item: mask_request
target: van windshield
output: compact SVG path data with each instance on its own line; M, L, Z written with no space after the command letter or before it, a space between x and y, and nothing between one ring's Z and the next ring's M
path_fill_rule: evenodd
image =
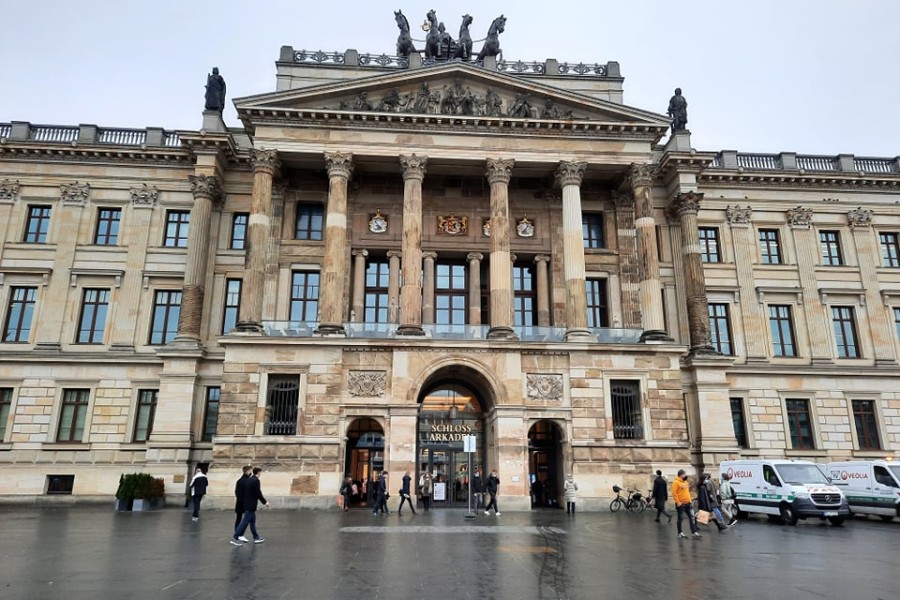
M900 464L896 465L889 465L888 469L889 468L898 482L900 482Z
M784 464L777 466L778 471L785 483L794 485L805 484L830 484L830 481L815 464Z

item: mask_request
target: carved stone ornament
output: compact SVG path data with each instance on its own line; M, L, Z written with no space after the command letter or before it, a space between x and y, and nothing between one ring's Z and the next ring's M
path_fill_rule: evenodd
M695 192L678 193L669 207L669 211L672 216L679 218L683 215L696 214L699 212L700 204L703 198L704 194Z
M130 189L130 194L132 205L140 207L153 207L158 200L159 194L159 190L154 187L150 188L145 182L140 189L134 188Z
M386 386L386 373L383 371L348 371L348 391L351 397L384 397Z
M190 175L189 178L192 193L195 198L202 197L209 198L216 201L222 198L224 194L219 178L215 176L199 175Z
M409 179L417 179L422 180L425 176L428 158L424 156L413 155L400 155L399 159L403 170L403 176L404 180Z
M482 222L482 231L483 237L491 237L491 229L492 227L491 222L491 218L484 218Z
M280 166L280 161L277 150L251 149L251 164L254 172L264 172L274 176Z
M732 206L726 206L726 219L729 224L749 224L752 216L752 210L749 205L743 208L738 205Z
M537 400L551 400L555 401L562 400L563 396L563 376L560 374L526 374L527 395L528 399Z
M570 185L580 186L582 182L587 166L587 162L561 161L555 173L556 180L560 187L564 187Z
M526 213L521 220L517 222L516 229L517 236L527 238L535 236L535 230L534 223L528 219Z
M0 201L15 202L18 198L20 184L18 180L12 182L9 178L0 181Z
M643 187L648 187L652 186L658 170L655 165L644 163L632 163L626 175L626 180L632 189Z
M788 224L792 227L798 227L807 228L811 227L811 222L813 213L812 209L798 206L798 207L787 210L787 218Z
M60 196L64 203L69 204L85 204L88 200L90 192L90 185L86 183L82 184L76 181L74 184L61 184L60 187L61 194Z
M487 179L490 184L497 183L504 183L508 184L511 178L512 171L515 162L514 159L494 159L490 158L486 160L486 169L485 174Z
M450 216L437 216L437 233L440 234L456 236L459 235L466 235L468 232L468 217L464 216L456 216L451 212Z
M388 231L388 220L380 213L380 209L377 209L375 214L370 216L369 224L368 225L370 232L378 234L385 233Z
M353 171L353 155L350 153L334 152L325 152L326 167L329 177L340 177L349 180Z
M847 213L848 223L851 228L863 228L870 227L872 223L873 211L868 209L863 209L859 207L856 209L852 210Z

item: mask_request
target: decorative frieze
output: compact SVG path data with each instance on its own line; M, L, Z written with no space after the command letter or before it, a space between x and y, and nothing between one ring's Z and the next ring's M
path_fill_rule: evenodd
M7 179L0 181L0 202L15 202L18 198L20 185L18 180L14 181Z
M348 371L348 391L350 396L355 397L383 397L386 389L386 372L382 371Z
M813 213L812 209L798 206L798 207L787 210L787 219L788 223L791 227L802 228L810 228Z
M143 207L152 208L157 203L159 195L159 190L154 187L149 187L145 182L141 188L132 188L130 191L131 202L134 207Z
M859 207L853 210L852 210L847 213L848 223L851 228L865 228L870 227L872 223L873 211L868 209L863 209Z
M729 224L749 224L752 216L752 208L748 205L742 209L739 205L732 206L730 205L726 207L726 219Z
M60 184L60 199L66 204L76 204L83 205L87 203L90 192L90 186L87 182L83 184L76 181L74 184Z
M548 400L557 401L562 400L564 395L563 376L560 374L526 374L527 398L533 400Z

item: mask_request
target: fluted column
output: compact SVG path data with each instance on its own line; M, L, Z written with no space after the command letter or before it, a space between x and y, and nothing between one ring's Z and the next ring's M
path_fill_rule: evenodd
M254 176L251 203L251 213L248 220L247 241L248 248L245 273L243 280L242 299L239 311L239 320L236 329L242 332L262 332L262 308L266 258L270 233L270 219L272 196L272 182L280 163L276 150L251 150L251 160Z
M664 330L664 319L662 303L659 265L657 253L656 224L653 214L652 201L652 187L656 169L653 165L633 163L627 174L627 178L633 194L635 206L635 226L637 241L638 261L642 322L643 331L641 341L672 341Z
M543 327L550 327L550 321L548 279L548 265L550 258L548 255L538 255L533 258L536 265L537 307L538 326Z
M669 213L678 219L682 237L682 259L684 275L691 354L703 353L712 354L716 353L711 343L711 336L709 324L709 313L704 274L701 257L697 216L704 194L694 192L678 193L669 207Z
M469 274L469 295L468 318L468 324L473 325L481 325L481 268L480 264L483 259L483 253L473 252L467 255Z
M324 239L324 254L320 286L319 309L319 324L316 331L317 335L343 335L344 286L347 269L345 262L345 255L347 235L347 199L348 183L353 170L352 153L326 152L325 156L329 182L329 188L326 211Z
M363 249L353 250L354 261L353 284L353 295L351 321L358 322L362 322L365 320L364 315L365 303L364 305L365 279L367 250Z
M388 321L391 323L397 323L399 318L400 273L400 266L401 252L393 250L387 252L387 256L389 260L388 310Z
M400 316L400 324L397 331L397 335L423 335L422 322L422 295L420 287L422 272L422 184L426 171L427 157L419 157L414 154L410 156L400 155L400 161L403 168L404 188L403 226L402 241L402 286Z
M564 272L566 291L566 341L590 341L595 339L587 327L587 305L586 282L580 188L587 165L585 162L562 161L555 172L556 179L562 191L562 227Z
M487 159L486 176L490 185L491 231L490 280L490 329L487 335L489 339L517 339L513 327L512 272L510 253L510 236L508 194L508 186L515 161L511 159Z
M428 324L434 324L435 295L435 264L437 252L423 252L423 288L422 295L423 299L422 320L423 325Z

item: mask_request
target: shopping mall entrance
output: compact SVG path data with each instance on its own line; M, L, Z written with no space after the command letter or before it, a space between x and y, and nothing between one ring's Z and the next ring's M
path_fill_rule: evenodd
M528 433L529 469L531 500L532 508L560 508L563 502L562 487L564 479L563 458L563 437L559 427L550 420L539 420L531 427Z
M352 478L358 493L351 495L351 507L373 507L375 503L375 487L374 483L375 475L384 468L384 436L382 426L372 418L360 418L353 421L350 425L347 432L347 448L344 472Z

